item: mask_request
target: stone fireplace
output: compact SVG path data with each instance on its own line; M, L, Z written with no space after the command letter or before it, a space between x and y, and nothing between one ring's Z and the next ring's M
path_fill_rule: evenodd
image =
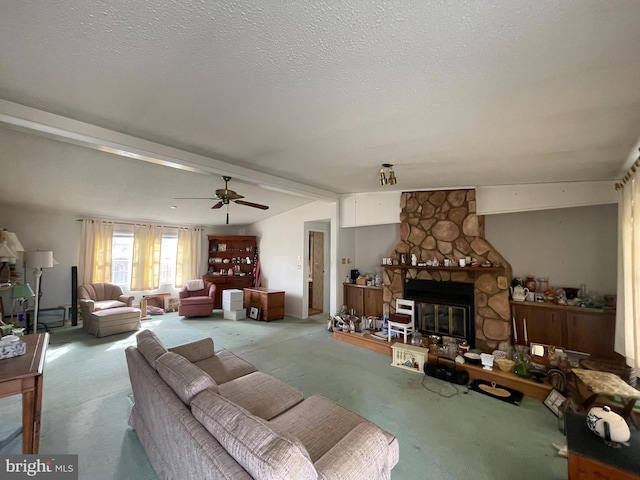
M429 327L435 315L443 316L439 311L428 310L426 319L423 304L437 305L457 307L460 302L446 298L435 298L447 289L455 283L468 284L468 290L472 290L472 300L469 304L466 328L471 344L485 351L495 350L501 341L510 340L511 318L508 287L511 276L511 266L484 237L484 217L476 215L475 189L443 190L427 192L403 192L401 196L401 215L400 238L391 255L395 265L385 265L383 281L385 310L393 310L396 298L410 298L419 287L422 298L416 298L421 305L419 329L426 321ZM475 258L480 266L488 261L492 267L458 267L457 260L468 256ZM455 260L455 266L426 266L426 262L436 259L442 265L445 259ZM458 334L463 326L458 320L454 320L452 327ZM409 261L414 253L420 266L412 266ZM464 314L453 310L454 317L458 319ZM429 280L424 285L415 280ZM410 264L401 264L402 257ZM451 285L440 285L443 281Z

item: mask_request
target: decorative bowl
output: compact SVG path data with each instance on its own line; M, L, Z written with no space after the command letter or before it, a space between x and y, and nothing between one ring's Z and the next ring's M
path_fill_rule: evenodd
M469 362L471 364L475 364L477 365L481 363L481 355L476 353L470 352L466 352L464 355L465 361Z
M515 361L505 358L496 358L494 362L503 371L508 372L512 370L512 369L515 365Z

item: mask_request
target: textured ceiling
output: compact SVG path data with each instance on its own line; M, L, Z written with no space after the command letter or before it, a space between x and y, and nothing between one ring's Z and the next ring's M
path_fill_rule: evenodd
M620 177L640 136L640 7L637 1L417 1L387 2L356 0L342 2L186 1L40 1L0 2L0 98L207 157L270 174L337 193L377 190L377 168L386 161L394 164L401 189L611 179ZM62 155L49 159L63 165Z

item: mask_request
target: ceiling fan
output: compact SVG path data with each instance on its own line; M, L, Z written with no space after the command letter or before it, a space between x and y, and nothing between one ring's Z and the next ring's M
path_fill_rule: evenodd
M215 192L216 197L177 197L174 199L197 199L220 200L216 204L211 207L211 209L218 209L225 205L227 205L226 224L229 224L229 219L228 206L231 201L238 204L260 209L267 210L270 206L245 201L240 199L246 198L243 196L238 194L234 191L228 189L228 182L232 178L228 176L221 176L225 183L224 189L217 189Z

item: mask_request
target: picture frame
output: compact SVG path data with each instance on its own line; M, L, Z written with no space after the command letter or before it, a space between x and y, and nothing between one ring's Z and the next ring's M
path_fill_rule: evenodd
M564 395L554 388L551 391L545 399L544 403L558 418L561 414L560 408L566 399Z
M226 244L222 243L218 244L218 251L221 252L226 252L227 247Z
M177 312L178 310L179 302L179 298L176 296L165 296L164 299L164 308L165 312L169 313L172 312Z
M250 318L254 320L260 320L261 318L261 308L257 307L249 307L247 312L247 316Z

